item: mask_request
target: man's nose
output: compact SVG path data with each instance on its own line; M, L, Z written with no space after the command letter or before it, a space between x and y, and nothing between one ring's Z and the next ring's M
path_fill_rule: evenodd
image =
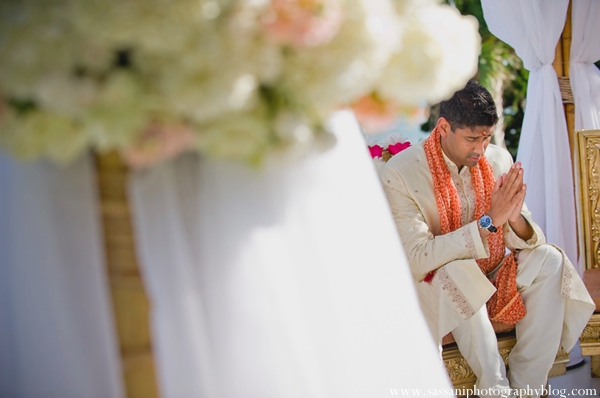
M481 156L484 154L485 150L485 145L483 141L479 142L477 142L475 146L475 150L474 150L477 154Z

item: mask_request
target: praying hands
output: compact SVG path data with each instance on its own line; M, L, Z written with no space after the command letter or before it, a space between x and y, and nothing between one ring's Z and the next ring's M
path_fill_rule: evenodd
M497 179L495 188L492 194L492 202L489 214L494 224L498 226L503 225L508 221L510 226L519 237L524 240L530 239L533 235L533 229L526 220L522 217L521 212L526 194L526 184L523 183L523 176L524 172L520 162L516 162L511 167L508 172L503 174Z

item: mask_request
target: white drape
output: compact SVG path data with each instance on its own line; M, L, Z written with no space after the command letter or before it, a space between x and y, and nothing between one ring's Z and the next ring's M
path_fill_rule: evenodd
M131 182L143 275L153 304L153 337L161 391L165 397L363 397L390 396L390 389L414 388L429 389L452 388L420 311L406 261L382 190L353 117L346 113L333 120L340 143L331 152L316 154L296 164L273 166L260 170L190 156L135 175ZM108 296L92 167L89 157L63 170L43 162L23 165L1 155L0 160L0 396L31 397L119 397L124 395L116 338Z
M575 208L572 171L567 128L561 96L556 74L552 64L557 43L565 23L568 0L482 0L484 16L490 30L493 34L513 47L530 73L527 92L527 102L519 145L518 160L523 164L527 189L526 201L535 219L545 232L548 241L563 248L574 264L577 260Z
M44 162L27 164L19 163L0 154L0 397L64 397L68 398L93 397L103 398L124 396L119 356L102 253L93 169L89 158L82 159L72 166L63 169Z
M572 6L572 37L570 67L570 79L575 102L575 129L600 129L600 71L593 63L600 60L600 23L600 3L596 0L575 0Z
M280 164L254 170L239 165L189 156L144 172L138 172L130 182L142 270L153 305L152 331L163 397L361 397L390 396L390 389L409 388L452 388L419 308L408 266L383 192L356 123L349 113L341 113L332 120L339 144L332 150L289 165Z

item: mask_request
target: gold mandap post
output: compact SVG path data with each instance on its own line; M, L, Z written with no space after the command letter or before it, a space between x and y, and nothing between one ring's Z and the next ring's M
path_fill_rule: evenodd
M146 294L140 272L135 249L135 236L132 225L130 208L127 197L127 185L128 169L116 152L101 154L95 156L99 201L105 251L105 259L112 300L114 317L119 341L121 360L126 396L130 398L147 398L158 397L157 379L155 374L151 335L149 325L150 304Z

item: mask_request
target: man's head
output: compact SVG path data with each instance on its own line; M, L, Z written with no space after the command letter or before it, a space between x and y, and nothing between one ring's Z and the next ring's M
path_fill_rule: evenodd
M484 153L490 141L494 127L498 120L497 110L490 93L476 81L472 80L467 83L465 88L455 93L452 98L440 104L440 115L437 126L440 130L442 150L459 168L463 166L474 167Z

